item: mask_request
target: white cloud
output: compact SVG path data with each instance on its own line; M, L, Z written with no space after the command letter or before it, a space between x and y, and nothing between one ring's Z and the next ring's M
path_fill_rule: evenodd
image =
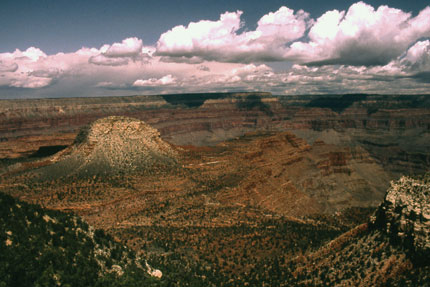
M12 87L23 88L31 88L29 89L40 88L45 87L50 85L53 79L52 78L40 77L24 77L22 78L16 78L12 80L11 80L9 85Z
M176 78L169 74L170 75L163 76L163 77L159 79L155 78L151 78L146 80L139 79L134 82L133 85L133 86L138 87L150 87L159 86L172 85L176 83Z
M122 66L126 65L131 61L138 61L145 62L151 57L155 50L154 48L150 47L144 47L142 40L135 37L125 39L120 43L115 43L111 45L104 45L99 49L99 53L89 58L89 63L97 65L108 66Z
M430 40L423 41L417 41L414 45L410 47L406 53L394 61L391 62L389 66L393 67L399 71L396 75L400 77L409 78L414 80L418 82L426 83L430 84Z
M385 77L390 77L394 79L404 78L417 79L421 81L425 80L430 83L430 40L426 40L422 41L418 41L413 45L404 53L399 57L384 66L378 66L367 69L368 73L374 75L372 76L380 78ZM421 78L425 75L426 79Z
M45 58L47 56L44 52L39 49L34 47L31 47L26 50L22 52L21 51L17 49L13 54L13 57L16 58L21 58L25 57L26 58L32 62L36 62L37 61L41 58Z
M304 10L295 12L286 6L265 15L258 21L256 29L251 31L244 29L240 11L223 13L218 21L201 21L184 26L178 26L161 35L156 47L143 45L143 41L137 38L129 38L117 43L106 44L98 48L82 48L75 52L47 55L35 46L23 51L17 50L10 53L0 53L0 97L8 96L5 87L27 89L13 89L15 93L42 96L75 96L118 95L135 94L137 89L141 94L222 91L269 91L276 94L293 93L363 92L388 93L421 93L430 91L430 39L430 8L425 9L415 17L400 10L382 6L376 9L362 2L357 2L347 11L328 11L314 22ZM274 60L292 62L281 66L276 63L267 63ZM312 65L304 65L305 62L312 62Z
M247 77L248 77L256 75L262 76L260 75L268 75L272 73L272 69L266 65L263 64L259 65L252 64L248 64L248 65L241 66L237 68L232 69L230 73L231 74L236 76Z
M46 74L53 71L43 71L45 64L39 65L39 63L45 63L48 57L44 52L39 49L34 47L31 47L24 51L18 49L11 53L0 53L0 71L2 78L0 85L5 86L23 88L39 88L51 85L53 78Z
M408 61L408 62L415 63L422 59L423 57L427 57L430 53L430 40L425 40L427 41L419 41L409 48L404 58L404 59Z
M400 61L400 65L407 67L411 70L422 72L423 71L430 71L430 39L425 41L419 41L409 48L404 57Z
M204 20L194 23L190 23L187 27L183 26L177 26L160 36L157 45L157 50L156 55L166 56L175 59L186 61L186 59L198 58L202 61L242 62L247 63L254 61L281 60L285 47L285 43L301 38L311 22L308 14L301 10L294 14L294 11L286 7L281 7L278 11L265 15L260 19L256 31L237 33L243 25L240 19L243 11L231 12L227 12L221 15L219 21L210 21Z
M204 49L212 49L225 46L229 41L232 42L235 36L235 32L241 27L240 18L242 11L238 11L236 12L228 12L221 15L219 21L211 21L203 20L197 23L191 22L188 27L180 26L176 26L169 31L161 35L157 45L157 53L163 55L179 55L191 53L202 53Z
M103 54L104 56L109 57L135 57L139 55L142 51L143 45L142 40L135 37L131 38L124 39L121 43L115 43L108 47L106 51Z
M38 48L31 47L24 51L17 50L12 53L0 53L0 61L2 66L17 67L7 73L2 73L2 80L0 84L2 86L36 89L50 86L63 76L74 77L83 74L89 67L88 62L88 58L100 52L96 49L92 49L84 48L73 53L60 53L53 55L47 55Z
M420 38L430 36L430 7L425 8L415 17L404 11L386 6L381 6L377 9L363 2L357 2L346 11L328 11L315 21L309 18L309 14L301 10L296 12L286 7L282 7L277 11L266 14L258 21L256 30L238 33L243 25L240 19L242 12L227 12L221 15L219 21L209 21L205 20L190 23L187 27L183 26L177 26L161 35L157 45L156 55L166 56L165 61L195 63L199 60L246 63L258 61L292 61L317 65L324 65L343 64L360 66L385 65L402 54L408 47Z
M0 72L14 72L18 69L18 65L16 63L4 64L4 63L0 61Z
M29 57L23 56L23 52L11 53L0 54L0 60L4 68L14 63L19 67L14 71L0 73L0 86L16 87L31 89L46 88L39 95L45 96L80 95L118 95L134 93L137 88L142 93L164 93L222 91L270 91L276 94L291 93L299 94L314 93L366 92L385 93L415 93L424 92L430 88L427 74L420 73L429 70L429 40L417 41L400 57L386 65L369 67L362 66L358 67L344 65L336 66L312 66L295 65L289 70L276 72L267 65L254 63L249 64L216 62L202 60L200 64L163 62L161 57L151 57L148 64L131 60L126 57L108 58L126 60L124 65L115 66L107 65L92 65L88 60L101 54L105 46L99 49L91 48L83 48L73 53L42 56L35 61Z
M304 34L308 26L313 22L309 20L309 14L300 9L295 15L293 10L283 6L277 11L265 15L258 21L258 25L254 35L257 40L262 42L264 41L272 45L278 42L277 44L282 45L291 41L301 38ZM252 32L247 34L253 35Z
M331 64L364 65L368 66L375 65L385 65L402 54L410 45L420 38L430 36L430 8L428 7L415 17L401 10L382 5L377 10L362 1L352 5L347 12L334 10L327 12L318 19L308 33L310 42L298 42L292 45L286 56L300 56L303 61L318 65Z
M89 58L89 63L97 65L112 66L120 66L127 65L129 61L127 58L119 57L120 58L107 57L103 54L98 54L100 55L93 56Z

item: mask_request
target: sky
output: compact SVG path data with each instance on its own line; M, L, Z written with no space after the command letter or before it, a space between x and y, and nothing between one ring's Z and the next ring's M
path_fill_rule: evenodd
M430 7L427 1L389 1L369 0L365 2L332 0L321 1L271 0L260 1L244 0L132 0L128 1L100 0L85 1L77 0L2 0L0 6L0 98L78 97L169 93L247 91L267 91L278 95L365 93L394 94L430 94Z

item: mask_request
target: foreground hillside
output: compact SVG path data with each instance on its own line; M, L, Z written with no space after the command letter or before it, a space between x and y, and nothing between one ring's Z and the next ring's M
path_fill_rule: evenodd
M385 197L385 199L368 223L361 225L342 235L317 251L304 256L300 256L288 262L283 267L290 276L283 278L277 278L280 286L430 286L430 176L429 175L419 180L403 177L398 182L393 182Z
M120 245L102 231L93 229L78 217L45 209L19 201L0 192L1 213L0 218L1 229L0 244L1 286L214 286L429 286L430 262L428 258L430 251L429 207L430 182L428 177L418 180L405 177L394 183L388 191L383 202L367 223L362 224L335 238L340 233L329 224L339 224L335 217L320 217L318 221L309 220L300 222L284 218L271 218L259 217L256 211L246 210L240 225L209 228L193 226L165 226L158 224L145 229L137 226L116 233L125 241L132 239L129 245L144 241L139 248L153 262L162 267L167 276L157 279L162 273L151 268L138 256ZM357 213L350 214L346 212L342 214L343 222L357 222ZM335 239L325 244L330 237Z
M146 262L129 249L114 241L112 237L101 230L94 229L78 217L56 211L43 209L39 206L16 200L8 195L0 193L0 286L142 286L161 286L163 281L153 278L148 274L160 275L160 272L147 267Z

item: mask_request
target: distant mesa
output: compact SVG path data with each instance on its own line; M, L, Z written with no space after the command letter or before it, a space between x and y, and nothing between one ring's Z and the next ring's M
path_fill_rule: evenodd
M121 172L131 172L146 171L168 166L176 165L178 158L178 151L168 143L162 140L158 131L139 119L117 116L110 116L96 121L80 130L72 146L52 157L54 164L43 169L50 169L50 174L60 173L63 175L82 175L109 174Z

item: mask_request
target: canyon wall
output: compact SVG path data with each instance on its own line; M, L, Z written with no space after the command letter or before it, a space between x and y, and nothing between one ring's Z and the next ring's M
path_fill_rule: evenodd
M318 140L334 145L345 147L361 146L387 169L396 174L405 173L421 173L427 171L430 164L430 96L421 95L401 96L373 95L293 96L274 96L268 93L219 93L215 94L202 94L84 98L14 100L0 100L0 158L18 158L37 154L49 147L60 148L71 144L80 128L99 118L114 115L134 117L144 121L159 130L163 139L175 144L184 145L213 145L225 140L235 138L251 131L260 130L270 130L291 131L311 144Z

